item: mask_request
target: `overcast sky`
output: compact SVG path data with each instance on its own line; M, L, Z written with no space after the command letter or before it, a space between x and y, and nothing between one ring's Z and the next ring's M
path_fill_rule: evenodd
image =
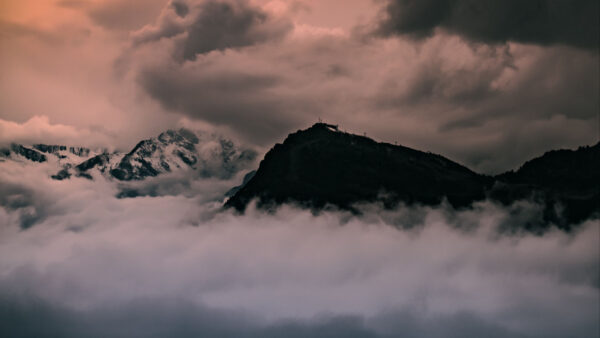
M512 1L302 0L292 1L92 0L25 0L0 2L0 143L25 142L68 143L124 149L167 128L183 126L216 130L264 151L293 131L311 126L319 117L357 134L365 132L375 139L439 153L481 172L494 173L517 167L524 161L549 150L597 143L599 136L599 106L598 1Z

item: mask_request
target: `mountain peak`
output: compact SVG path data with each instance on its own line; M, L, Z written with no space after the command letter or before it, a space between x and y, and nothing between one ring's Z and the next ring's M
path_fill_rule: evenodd
M180 128L167 130L154 137L141 140L129 152L109 152L105 150L90 150L89 148L39 143L28 146L14 143L6 148L0 148L0 162L15 161L27 164L46 162L56 166L56 174L49 176L56 180L65 180L74 177L82 177L92 179L99 174L107 178L122 181L137 181L167 173L188 170L190 175L223 179L229 179L241 170L246 169L256 159L256 152L252 149L241 147L223 136L213 133Z
M399 202L431 204L440 203L443 198L447 198L452 204L460 206L484 197L484 189L489 179L441 156L387 143L379 143L369 138L339 131L337 126L324 123L318 123L307 129L298 131L289 135L282 144L275 145L265 156L253 178L232 197L226 204L242 211L250 200L256 198L260 206L289 202L293 202L313 208L321 208L329 204L345 209L352 209L354 203L380 201L391 206Z
M254 160L256 154L250 150L237 148L231 141L220 136L201 132L195 132L184 128L177 130L168 130L153 138L142 140L113 167L110 171L111 176L123 181L138 180L181 169L191 169L197 171L201 176L210 177L228 178L236 172L243 166Z
M498 202L508 204L524 199L533 199L544 207L540 218L527 225L534 228L551 224L566 228L591 216L600 214L600 194L598 186L600 167L600 145L581 147L576 150L560 150L547 152L542 156L527 162L516 172L510 172L494 177L478 174L465 167L442 156L401 146L378 142L365 136L356 135L340 131L336 126L320 122L308 128L289 134L282 144L276 144L265 156L253 177L240 187L226 203L226 207L232 207L242 212L252 200L256 200L259 208L268 208L284 203L291 203L317 210L331 206L356 212L355 205L366 202L380 202L387 207L392 207L400 203L434 205L446 200L455 207L464 207L487 197Z
M199 139L195 132L185 128L181 128L177 130L170 129L160 134L157 138L162 144L185 142L193 144L199 144Z
M339 131L339 127L338 125L330 124L323 122L318 122L314 124L314 125L307 129L308 130L314 129L315 130L326 130L334 132L338 132Z

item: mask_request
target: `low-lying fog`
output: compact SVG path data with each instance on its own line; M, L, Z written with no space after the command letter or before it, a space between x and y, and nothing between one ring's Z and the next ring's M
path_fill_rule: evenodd
M270 215L251 208L242 216L220 209L220 196L241 181L242 173L231 181L207 180L173 176L137 183L138 190L151 185L154 197L114 198L123 187L99 177L94 182L80 177L60 182L49 179L49 167L0 162L0 336L131 337L321 337L594 337L599 335L600 235L598 220L587 221L570 234L552 229L542 235L518 232L500 234L497 228L521 222L525 214L535 214L537 206L525 200L507 208L488 202L476 204L472 210L454 211L447 207L405 207L386 212L373 205L363 206L364 215L358 217L342 212L325 212L318 215L287 205Z

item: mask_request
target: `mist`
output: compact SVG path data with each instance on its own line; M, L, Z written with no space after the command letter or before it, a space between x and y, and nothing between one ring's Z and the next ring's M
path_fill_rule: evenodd
M0 336L128 337L201 336L238 337L389 337L393 336L418 337L591 337L599 334L600 250L597 245L600 232L597 220L588 220L568 234L552 227L542 235L523 232L502 232L503 228L537 212L535 203L522 200L508 207L484 201L467 210L455 210L445 204L436 207L401 206L394 210L384 210L376 205L360 205L361 216L334 210L316 213L286 204L270 214L250 206L243 216L221 208L226 190L240 183L243 172L229 180L187 178L186 184L171 184L180 178L167 176L136 183L135 188L175 186L171 190L148 188L160 192L134 198L116 198L124 186L103 178L56 181L50 179L51 167L4 161L0 169Z

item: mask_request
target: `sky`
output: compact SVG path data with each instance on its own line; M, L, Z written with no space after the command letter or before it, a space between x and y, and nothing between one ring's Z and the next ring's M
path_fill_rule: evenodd
M202 156L212 153L225 137L238 149L258 150L257 160L223 173L222 156L209 163L210 174L181 170L134 182L123 182L97 175L55 181L58 159L36 164L16 156L0 160L0 336L25 337L590 337L600 336L600 226L597 218L583 221L567 233L548 223L544 233L522 231L531 220L543 220L544 206L529 198L505 205L486 199L460 211L445 203L435 206L401 205L391 211L378 204L357 204L358 215L332 208L317 214L289 203L267 213L251 204L243 215L222 208L225 194L257 166L264 153L288 134L323 120L350 132L443 155L481 173L494 174L513 169L548 150L596 144L600 138L599 1L436 0L0 0L0 148L13 142L61 144L127 152L142 139L154 137L169 128L202 129Z
M598 1L586 0L571 2L539 1L512 1L306 0L289 1L247 0L143 0L2 0L0 10L0 143L55 143L127 150L142 139L151 137L168 128L185 127L214 130L264 152L290 132L309 127L320 118L351 132L443 155L479 172L494 174L519 167L525 161L552 149L596 144L599 139L600 84Z

